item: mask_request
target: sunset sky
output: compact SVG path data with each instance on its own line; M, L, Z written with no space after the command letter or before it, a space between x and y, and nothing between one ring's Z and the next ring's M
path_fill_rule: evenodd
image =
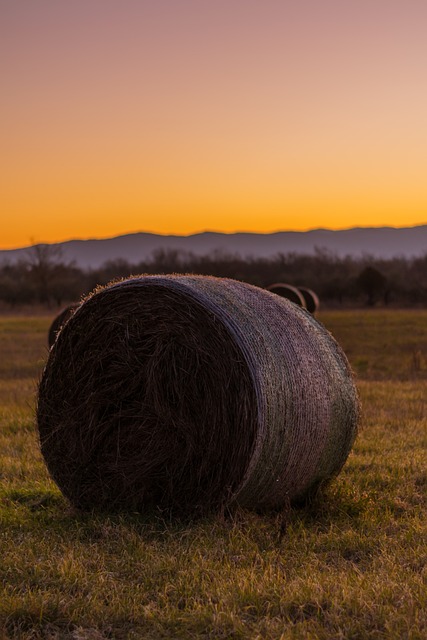
M207 230L263 232L361 226L410 226L427 222L427 1L421 0L0 0L1 137L0 172L1 249L74 238L105 237L140 231L186 234Z

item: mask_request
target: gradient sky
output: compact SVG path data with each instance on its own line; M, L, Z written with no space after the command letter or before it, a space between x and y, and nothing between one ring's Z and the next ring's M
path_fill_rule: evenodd
M1 141L0 180L0 249L73 238L104 237L139 231L185 234L206 230L262 232L360 226L410 226L427 222L427 1L419 0L0 0Z

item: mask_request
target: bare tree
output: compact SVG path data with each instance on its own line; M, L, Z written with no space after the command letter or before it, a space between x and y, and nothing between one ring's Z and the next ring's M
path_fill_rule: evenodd
M66 266L62 261L62 252L61 247L53 245L43 244L35 244L28 249L26 258L24 258L23 263L27 271L29 279L31 280L35 288L38 301L43 304L50 302L53 294L53 286L57 278L58 272Z

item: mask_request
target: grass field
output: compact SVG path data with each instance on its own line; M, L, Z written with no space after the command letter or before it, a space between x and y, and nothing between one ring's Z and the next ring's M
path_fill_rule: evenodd
M106 638L217 638L422 639L427 638L427 311L379 311L323 312L320 318L345 348L356 374L363 408L362 429L342 474L310 507L293 510L290 514L263 516L242 511L231 517L212 517L190 525L166 521L161 514L151 519L135 514L115 516L76 513L66 502L48 476L39 451L34 423L34 405L37 381L47 354L47 330L52 317L0 317L0 638L99 640Z

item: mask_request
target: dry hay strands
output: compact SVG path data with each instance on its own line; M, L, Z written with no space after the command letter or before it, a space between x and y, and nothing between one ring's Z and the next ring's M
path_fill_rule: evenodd
M315 487L337 474L344 464L356 435L359 413L358 397L346 357L331 335L309 313L285 299L256 287L232 280L201 276L140 276L109 285L88 297L64 326L52 348L39 387L37 418L41 449L51 475L69 500L77 507L145 511L159 508L190 517L236 504L253 509L278 509L308 495Z
M74 312L78 305L77 303L73 303L64 308L54 319L51 324L48 333L48 344L50 348L55 341L59 331L62 327L68 320Z
M298 288L292 285L285 283L275 283L268 286L267 290L280 296L287 299L303 308L306 308L306 303L303 295Z
M298 286L298 289L302 295L304 299L306 308L310 313L315 314L319 310L320 304L319 298L315 292L311 289L306 287Z

